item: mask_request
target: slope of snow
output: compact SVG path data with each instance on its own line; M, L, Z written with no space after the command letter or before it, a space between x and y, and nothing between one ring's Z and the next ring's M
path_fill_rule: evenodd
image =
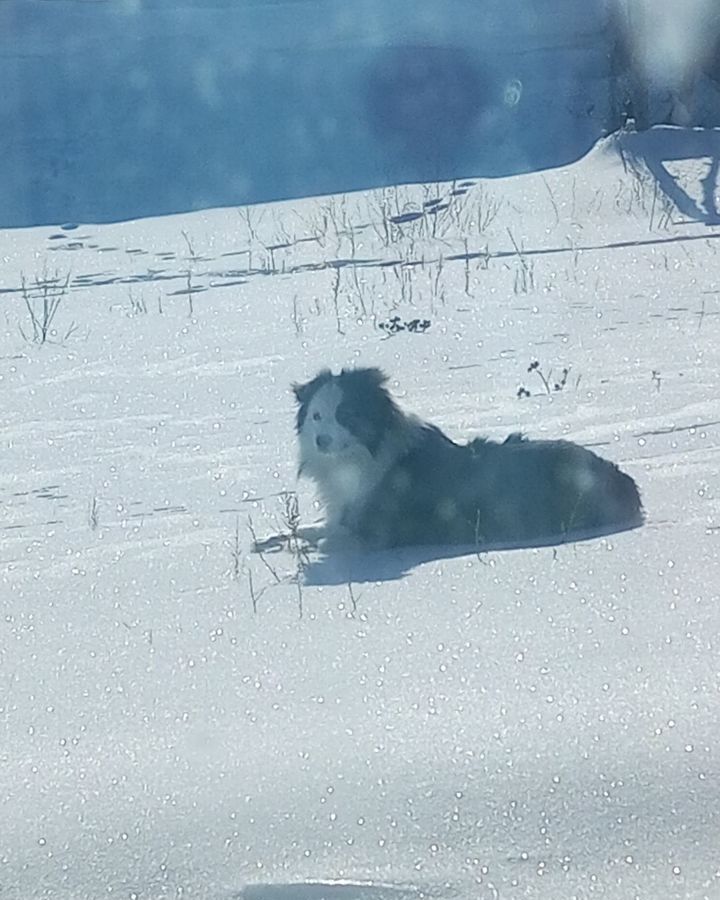
M258 900L416 898L718 898L717 836L720 832L719 518L717 373L720 363L717 229L706 216L709 134L682 133L698 152L669 160L677 131L611 138L569 169L498 180L421 186L123 223L1 231L0 391L0 802L0 880L3 898L189 897ZM284 493L296 490L291 383L328 366L361 363L385 367L399 401L459 439L515 431L574 439L621 464L641 485L649 522L638 531L573 545L444 558L407 551L354 563L251 552L252 538L283 529ZM40 319L51 279L60 301L45 344L34 342L28 303ZM655 186L646 166L662 172L688 202L682 215ZM297 487L303 520L318 517L310 488ZM569 368L563 389L547 391L529 364L534 360L551 385ZM425 331L390 331L395 324L430 321Z

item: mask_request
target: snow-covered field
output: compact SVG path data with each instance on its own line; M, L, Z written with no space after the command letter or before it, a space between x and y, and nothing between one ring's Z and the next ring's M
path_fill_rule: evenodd
M708 133L684 133L685 159L667 159L679 131L613 137L570 168L488 182L479 179L99 226L83 224L0 232L0 628L0 895L4 900L191 897L296 900L591 898L668 900L720 898L720 486L720 301L718 241ZM291 381L353 363L381 365L401 403L459 438L512 432L577 440L622 465L641 485L649 521L643 529L581 544L441 559L407 552L354 563L251 552L252 538L283 529L287 492L297 491L304 521L318 517L308 485L296 485ZM671 183L684 212L670 205L631 149ZM43 345L43 304L59 301Z

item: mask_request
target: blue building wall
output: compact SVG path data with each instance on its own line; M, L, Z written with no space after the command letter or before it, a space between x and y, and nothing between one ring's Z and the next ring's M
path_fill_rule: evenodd
M565 163L583 154L616 119L610 96L613 41L603 0L220 0L4 0L0 5L0 226L113 220L364 188L398 182L501 175Z

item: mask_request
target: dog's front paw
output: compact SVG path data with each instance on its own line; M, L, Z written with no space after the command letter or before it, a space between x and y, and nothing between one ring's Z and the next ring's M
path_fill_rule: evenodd
M324 523L318 523L308 526L304 526L297 529L296 536L311 546L319 546L326 536L327 529Z
M287 546L289 536L286 534L277 534L253 541L253 552L258 553L276 552Z
M253 543L253 551L257 553L276 552L284 550L294 551L298 549L305 550L318 547L327 531L323 525L313 525L315 526L302 527L292 531L271 535Z

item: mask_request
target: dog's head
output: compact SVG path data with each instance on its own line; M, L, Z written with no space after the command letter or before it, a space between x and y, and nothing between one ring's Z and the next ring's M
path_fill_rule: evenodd
M387 379L383 372L376 368L343 369L339 375L334 375L328 370L321 371L315 378L304 384L293 384L293 390L298 404L296 426L301 448L301 471L314 460L322 459L329 465L334 458L352 458L363 452L374 457L378 452L384 437L400 413L384 386Z

